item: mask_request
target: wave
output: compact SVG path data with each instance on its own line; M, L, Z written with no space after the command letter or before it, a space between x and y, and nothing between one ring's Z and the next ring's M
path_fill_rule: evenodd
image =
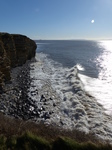
M41 53L37 53L36 58L36 62L31 65L31 69L30 74L32 81L29 94L36 103L41 106L44 107L48 110L52 110L53 114L48 114L52 116L44 122L58 124L64 128L71 129L75 128L76 129L81 130L87 133L91 131L92 132L99 137L108 139L112 136L112 132L110 126L112 126L112 118L107 115L104 113L105 109L96 101L97 100L85 92L87 91L93 94L96 88L94 85L99 85L100 89L101 84L99 84L99 80L82 75L78 73L78 69L85 69L79 64L71 68L64 67L59 63L49 58L47 54ZM43 93L47 96L45 97L51 97L52 100L49 100L46 105L46 103L40 103L41 95L42 97ZM38 89L38 95L30 95L31 91L34 91L34 88ZM56 107L53 107L55 103ZM105 129L109 129L106 132ZM97 93L100 94L101 96L101 93Z
M105 111L106 113L111 115L112 113L112 100L111 102L112 96L111 92L112 86L112 85L105 80L101 80L97 78L93 78L79 73L78 70L81 71L86 70L79 64L78 64L71 68L70 69L62 66L63 65L49 58L48 60L48 55L43 53L37 53L37 54L36 58L38 63L34 65L38 65L36 66L35 67L35 74L33 74L34 77L47 82L48 80L50 83L56 92L57 91L61 98L62 97L63 99L64 95L63 91L70 90L68 91L73 91L74 89L74 94L79 88L81 92L81 89L87 92L91 95L96 98L97 102L103 105L103 106L106 110ZM41 63L42 67L38 72L38 67ZM42 84L38 79L38 86L40 85L41 88Z
M76 64L77 69L83 71L85 70L83 66L79 64Z
M98 103L102 104L105 109L105 112L110 115L112 115L112 95L111 91L112 87L112 84L108 82L105 80L101 80L97 78L93 78L80 74L79 75L79 76L84 85L85 90L91 95L95 97Z

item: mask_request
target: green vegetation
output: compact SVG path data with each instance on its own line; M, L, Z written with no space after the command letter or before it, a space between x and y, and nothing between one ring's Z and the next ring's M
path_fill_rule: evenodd
M75 141L75 140L67 138L58 138L55 142L54 140L53 146L53 150L112 150L112 146L111 146L108 144L103 145L101 144L95 144L91 142L80 143Z
M83 143L76 142L75 140L69 138L61 137L60 137L53 141L52 140L48 141L43 138L40 137L33 134L29 132L26 133L18 137L15 137L7 138L3 136L1 136L0 141L0 150L112 150L112 146L111 146L108 144L103 145L101 144L98 145L91 142Z
M72 131L61 130L57 127L51 126L46 126L42 124L37 124L32 122L19 120L15 119L9 118L1 114L0 115L0 150L112 150L112 145L108 144L108 142L103 143L97 139L91 134L89 134L87 135L81 132L76 130Z

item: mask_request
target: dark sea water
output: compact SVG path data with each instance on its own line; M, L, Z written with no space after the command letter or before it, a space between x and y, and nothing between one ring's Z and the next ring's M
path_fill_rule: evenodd
M75 66L76 65L78 69L79 73L79 77L80 77L84 85L86 90L96 97L97 101L103 104L109 114L112 113L112 96L111 92L112 88L112 59L112 41L89 41L83 40L85 41L75 40L58 40L54 41L48 40L38 40L36 41L37 45L37 54L45 54L48 59L56 62L63 66L63 68L71 68Z
M103 49L101 49L98 43L99 42L93 41L37 41L38 46L37 51L38 52L42 52L48 54L49 58L50 58L60 63L65 67L72 67L77 64L79 64L85 69L82 73L91 77L96 77L97 79L100 68L98 62L96 62L97 58L103 53Z

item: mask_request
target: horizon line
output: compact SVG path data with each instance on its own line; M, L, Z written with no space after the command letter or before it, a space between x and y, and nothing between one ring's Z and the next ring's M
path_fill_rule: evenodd
M71 40L75 41L76 40L76 41L80 40L84 40L87 41L85 40L95 41L108 40L112 40L112 39L108 38L103 38L99 39L33 39L34 40L39 40L37 41L41 40L39 41L43 40L47 40L45 41L49 40L53 40L51 41L56 40L58 41L59 40L61 41L62 40L69 40L73 41Z

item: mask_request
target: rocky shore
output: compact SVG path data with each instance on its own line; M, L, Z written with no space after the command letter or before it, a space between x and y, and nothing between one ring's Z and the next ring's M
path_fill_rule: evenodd
M61 72L61 68L59 67L54 71L53 66L49 67L46 60L43 56L43 59L39 60L41 56L40 57L38 53L38 57L34 58L30 61L27 61L23 66L14 68L11 71L11 80L5 85L4 92L0 96L0 111L6 115L16 118L24 120L29 120L33 121L37 123L43 123L46 125L51 125L66 129L76 129L86 133L90 133L99 138L103 140L107 140L112 143L112 133L111 129L112 125L112 118L103 112L105 111L102 106L96 102L96 100L85 92L82 84L77 74L77 68L75 67L69 70L67 70L66 74ZM57 77L54 76L57 71L59 73ZM64 83L64 87L59 85ZM66 75L66 80L65 78Z
M55 107L58 100L54 95L53 97L53 93L52 90L50 95L48 94L43 90L42 89L41 94L40 94L36 86L31 84L32 80L33 80L30 76L30 70L34 69L30 66L31 63L35 61L35 59L30 60L32 61L27 61L29 60L33 57L35 56L36 45L34 41L23 35L15 34L4 33L0 33L0 112L4 113L5 115L9 115L20 119L37 121L44 121L50 118L50 115L54 113L54 110L50 109L51 105L49 105L49 102L52 102L52 106ZM40 96L36 99L33 99L34 95Z
M56 107L58 102L58 99L51 89L50 90L48 89L52 87L44 87L42 91L39 91L35 85L31 84L33 80L34 79L30 77L30 71L34 69L31 68L31 64L36 62L34 57L32 60L26 62L23 66L14 68L11 71L11 78L10 82L7 83L4 88L4 92L1 94L0 95L0 112L1 112L12 117L25 120L31 120L36 122L40 122L47 123L48 125L48 120L51 119L51 115L55 113L57 109ZM39 96L38 99L34 99L33 96ZM47 93L45 89L46 88L48 92L52 92L51 93ZM51 104L49 106L49 103L53 103ZM57 120L56 123L57 125ZM51 107L52 105L52 109Z
M30 77L30 64L32 61L36 61L33 59L31 61L27 61L23 66L14 68L11 71L11 79L6 85L5 83L4 91L0 96L0 111L6 115L8 115L13 116L13 117L22 119L27 120L35 117L38 113L36 112L36 115L32 110L32 108L34 108L36 109L37 107L34 102L33 102L31 98L28 97L28 90L30 87L31 80Z
M76 129L86 133L90 133L103 140L109 140L112 144L112 117L104 113L104 109L95 99L95 98L89 95L84 89L83 83L81 81L78 75L78 71L76 66L70 69L66 68L62 68L59 64L56 64L52 61L47 58L46 55L39 53L34 57L34 48L36 48L34 42L29 44L30 40L23 36L19 36L15 35L16 39L14 44L16 45L16 61L18 56L19 56L15 66L11 67L11 56L7 57L6 49L5 45L3 48L3 42L2 42L2 47L0 50L0 52L3 52L3 59L1 56L0 58L5 66L4 71L2 64L0 70L2 77L0 81L0 110L3 114L8 115L12 117L25 120L29 120L33 121L37 123L41 122L47 125L53 125L62 128L71 130ZM9 66L8 74L6 74L5 75L5 71L8 66ZM8 64L4 61L8 58L9 63ZM25 39L27 39L26 45L24 43ZM5 38L10 36L6 34ZM8 75L11 77L8 80ZM20 49L20 55L18 54ZM30 52L32 48L32 53ZM14 42L14 35L13 40Z

